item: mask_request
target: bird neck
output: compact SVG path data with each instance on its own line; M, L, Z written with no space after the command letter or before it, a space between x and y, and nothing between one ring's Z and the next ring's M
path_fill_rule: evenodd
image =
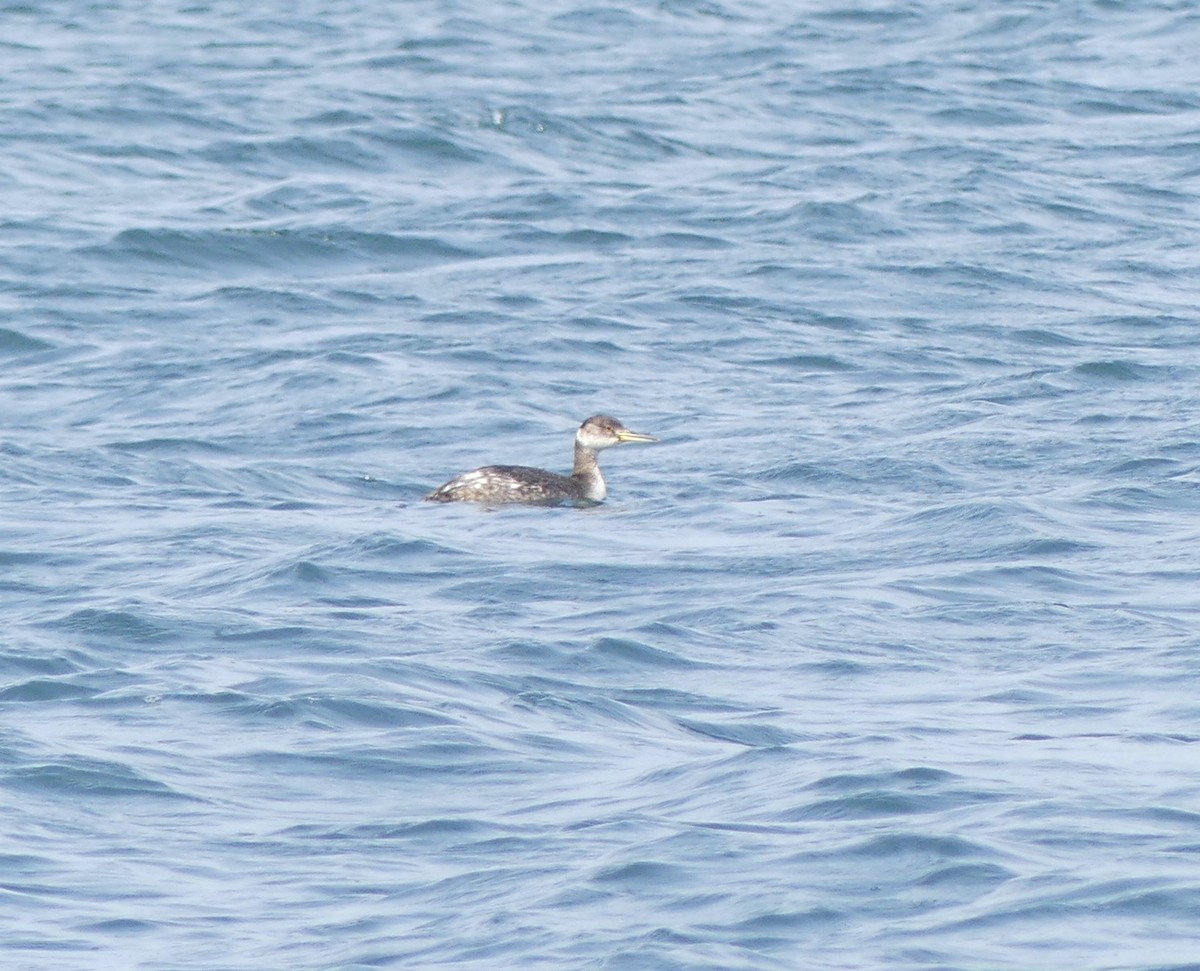
M576 441L574 449L574 466L572 478L579 482L587 499L594 502L601 502L607 497L606 485L600 471L595 450L587 447Z

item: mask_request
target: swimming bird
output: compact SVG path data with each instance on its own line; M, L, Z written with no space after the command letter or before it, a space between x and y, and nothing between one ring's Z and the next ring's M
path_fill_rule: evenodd
M629 430L618 420L606 415L596 415L583 422L575 435L573 473L568 477L532 467L499 465L484 467L464 473L433 490L423 499L438 502L473 501L491 504L512 503L555 505L566 503L589 504L598 503L606 499L607 491L597 460L597 453L606 448L627 443L651 443L659 440L649 435Z

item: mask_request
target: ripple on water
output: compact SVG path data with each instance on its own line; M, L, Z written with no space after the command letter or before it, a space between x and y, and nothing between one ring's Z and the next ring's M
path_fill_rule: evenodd
M56 761L24 766L8 771L5 782L8 787L55 798L108 798L116 802L128 798L143 798L192 800L191 797L120 762L82 757L73 757Z
M21 332L5 328L0 328L0 355L16 355L36 353L53 349L54 345L46 341L35 338Z
M186 230L164 229L127 229L118 234L108 246L88 249L84 253L118 266L138 265L144 269L176 272L185 271L245 276L268 270L296 275L321 269L327 272L373 268L383 261L394 270L412 270L475 257L472 252L435 237L340 230L284 229L258 230Z

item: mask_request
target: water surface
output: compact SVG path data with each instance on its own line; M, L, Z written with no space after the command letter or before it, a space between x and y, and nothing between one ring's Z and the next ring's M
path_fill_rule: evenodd
M1188 4L719 4L232 4L15 5L3 10L0 461L0 806L6 964L32 969L464 968L1168 969L1200 968L1198 677L1200 461L1195 249L1200 101L1193 81L1200 17ZM423 492L461 470L496 461L567 469L573 428L598 411L663 438L661 445L605 453L610 500L594 510L423 505Z

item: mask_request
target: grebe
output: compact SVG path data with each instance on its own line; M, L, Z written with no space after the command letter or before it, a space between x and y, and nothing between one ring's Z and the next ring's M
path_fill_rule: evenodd
M596 415L583 422L575 436L573 474L567 477L532 467L499 465L483 467L463 474L445 483L425 496L425 500L441 502L472 501L494 504L507 503L545 504L578 503L582 504L599 503L606 498L607 490L597 462L597 452L624 443L649 443L658 441L654 437L627 429L617 419L604 415Z

